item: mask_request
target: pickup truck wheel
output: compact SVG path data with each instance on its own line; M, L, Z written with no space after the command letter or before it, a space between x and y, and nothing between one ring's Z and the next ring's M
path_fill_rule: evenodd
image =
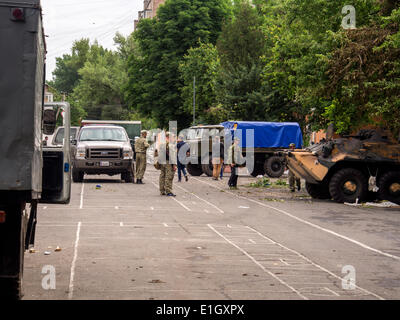
M368 188L367 179L365 175L360 171L356 169L350 168L346 168L340 170L333 175L330 181L329 186L329 190L331 195L334 200L340 203L348 202L349 203L354 203L358 200L361 201L365 200L368 194Z
M79 183L83 182L84 174L85 173L76 169L73 169L72 172L72 176L73 182L78 183Z
M25 206L25 202L18 201L15 203L7 205L4 209L7 215L5 223L0 224L0 299L8 299L17 300L22 298L22 285L23 267L25 246L24 221L23 211Z
M321 184L313 184L306 182L306 189L310 196L315 199L330 199L331 197L328 186L325 184L319 183Z
M273 156L267 159L264 164L264 170L270 178L278 178L282 176L285 169L283 157Z
M128 171L122 174L121 175L121 179L125 181L127 183L133 183L134 179L134 175L133 175L132 171Z
M203 170L201 166L200 165L192 164L188 164L187 167L187 171L188 171L190 175L195 176L201 176L203 172Z
M378 194L379 192L379 198L382 200L387 200L389 201L400 205L400 172L396 172L392 171L393 172L388 172L383 175L379 180L379 189Z

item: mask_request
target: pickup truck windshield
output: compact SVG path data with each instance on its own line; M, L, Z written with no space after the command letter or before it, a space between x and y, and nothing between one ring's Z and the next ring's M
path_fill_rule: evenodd
M80 141L116 141L123 142L127 141L127 137L123 129L119 128L85 128L81 130L80 139Z

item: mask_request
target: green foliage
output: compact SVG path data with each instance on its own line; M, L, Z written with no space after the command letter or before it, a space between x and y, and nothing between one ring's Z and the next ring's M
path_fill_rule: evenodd
M279 179L274 183L274 184L278 186L287 186L287 182L285 180Z
M225 24L217 44L218 51L220 55L222 67L218 89L218 101L224 108L227 115L225 119L271 121L290 121L294 119L293 110L298 108L297 104L292 102L271 85L263 80L263 72L265 64L262 58L270 42L269 38L264 35L263 30L264 19L256 7L255 9L248 0L240 0L235 3L235 17Z
M127 75L125 71L123 62L118 53L100 48L96 45L93 45L87 61L79 71L79 75L81 76L81 80L74 90L74 97L88 111L88 117L92 119L119 120L126 118L128 110L124 110L122 88L127 79Z
M144 19L140 21L135 32L135 38L139 47L139 54L131 54L128 61L129 65L128 73L129 77L129 82L126 88L126 94L130 107L141 114L155 119L160 127L168 127L169 120L177 120L180 127L185 127L190 124L191 114L185 106L181 93L183 82L179 70L179 65L183 62L184 56L190 48L198 46L199 41L215 43L220 32L224 19L230 15L230 0L169 0L159 8L156 19Z
M216 101L217 93L217 84L221 66L218 52L213 44L200 42L198 47L189 49L182 62L179 66L179 70L183 83L181 95L184 105L183 110L188 114L192 113L193 107L193 91L194 77L196 77L196 106L197 122L202 123L213 123L218 120L216 109L217 105Z
M257 5L264 14L264 34L268 38L269 44L264 56L265 65L264 74L265 83L270 84L282 94L302 105L297 112L300 117L307 120L313 129L325 128L328 123L334 122L340 133L350 132L366 124L378 124L390 113L398 115L398 74L396 70L398 58L393 50L398 42L398 23L395 27L397 33L390 32L397 13L393 12L391 18L384 19L387 25L383 29L376 25L382 20L383 10L381 4L385 5L392 1L356 0L351 3L356 8L357 30L342 30L341 23L343 17L342 8L349 3L345 1L312 0L308 1L288 0L272 0L266 2L257 0ZM387 47L380 52L376 51L383 42ZM391 127L398 126L398 120L396 125L387 123Z
M71 50L71 54L66 54L61 57L56 58L56 68L53 74L54 80L49 82L51 86L58 90L60 92L68 94L72 93L74 89L78 82L81 78L78 71L82 68L87 60L90 48L89 39L80 39L82 40L75 41L73 45Z
M261 188L267 188L271 187L271 182L269 178L263 177L264 178L257 179L257 181L253 183L250 183L250 187Z

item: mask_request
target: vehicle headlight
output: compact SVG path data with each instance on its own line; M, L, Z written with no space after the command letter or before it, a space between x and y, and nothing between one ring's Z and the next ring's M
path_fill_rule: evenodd
M85 159L86 153L86 149L84 148L77 148L76 157L76 159Z
M125 149L124 147L123 154L123 159L125 160L129 159L133 159L133 153L132 149L128 148Z

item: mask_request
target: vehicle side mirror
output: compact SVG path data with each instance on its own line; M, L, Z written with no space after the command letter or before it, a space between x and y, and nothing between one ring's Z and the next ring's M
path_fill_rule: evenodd
M72 145L77 145L77 140L75 139L71 139L70 141Z
M55 110L51 109L45 109L43 113L43 133L46 135L51 135L54 133L56 126L57 115Z

